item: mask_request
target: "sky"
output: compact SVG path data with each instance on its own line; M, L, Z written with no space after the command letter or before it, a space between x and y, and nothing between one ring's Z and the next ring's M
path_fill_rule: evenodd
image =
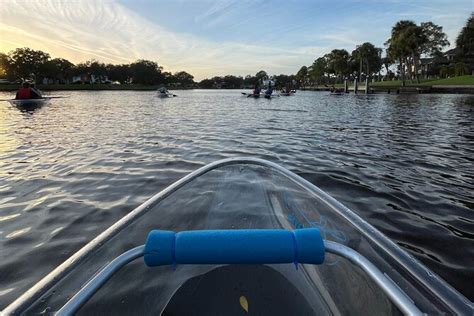
M442 26L452 47L457 35L474 8L474 0L330 0L273 0L163 0L0 0L0 52L8 52L18 47L28 47L48 52L53 57L63 57L75 63L93 59L108 63L127 63L140 59L154 60L167 71L175 72L184 70L194 75L196 80L227 74L242 75L253 74L262 69L271 74L295 74L302 65L310 66L315 59L336 48L343 48L351 52L356 45L369 41L381 48L390 34L391 27L402 18L418 22L431 21Z

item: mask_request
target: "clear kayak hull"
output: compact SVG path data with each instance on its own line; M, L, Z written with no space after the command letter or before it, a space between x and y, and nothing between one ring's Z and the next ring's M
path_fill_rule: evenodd
M16 99L8 100L9 103L16 106L22 106L26 107L31 106L40 106L49 101L51 99L49 98L40 98L36 99Z
M261 159L246 158L222 160L206 166L192 173L156 195L123 218L97 237L14 302L4 312L8 313L31 313L56 312L88 282L100 269L128 250L143 245L149 231L156 229L179 232L192 230L281 229L289 230L317 227L328 245L337 244L342 246L327 254L322 265L299 264L297 269L291 264L243 265L180 265L148 268L141 259L134 260L119 270L78 310L78 314L178 314L232 314L244 307L259 314L273 314L277 311L298 314L364 314L387 315L400 314L401 310L365 270L355 264L357 260L367 260L408 297L421 312L429 314L472 314L472 303L357 215L312 184L279 166ZM359 253L362 258L349 260L336 253L345 249ZM193 311L184 307L189 305L199 308Z

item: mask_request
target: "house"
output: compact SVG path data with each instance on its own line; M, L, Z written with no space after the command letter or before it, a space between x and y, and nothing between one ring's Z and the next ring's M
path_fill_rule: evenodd
M456 60L457 51L455 47L437 56L428 58L420 58L418 66L418 73L424 78L435 77L439 77L439 72L441 67L454 67Z
M99 84L97 83L109 84L113 81L109 79L108 76L99 76L92 74L93 75L86 74L83 74L74 76L73 77L71 82L77 84L77 83L90 84Z
M443 57L444 57L450 62L454 62L454 60L457 54L457 49L455 48L449 50L444 53L443 52Z
M420 75L425 78L429 76L429 75L432 71L435 60L435 58L420 58L419 63L418 70Z

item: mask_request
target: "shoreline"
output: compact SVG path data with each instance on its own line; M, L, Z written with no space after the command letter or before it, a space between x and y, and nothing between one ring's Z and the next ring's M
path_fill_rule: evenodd
M382 93L389 94L415 94L419 93L458 94L474 94L474 85L407 85L403 87L399 85L369 85L369 94L378 94ZM154 91L163 85L153 85L149 86L141 85L119 85L97 84L92 85L88 84L58 84L54 85L36 85L42 91ZM248 90L247 88L227 89L217 89L215 88L205 89L197 87L170 87L170 91L189 90ZM0 84L0 91L7 92L16 92L20 85L12 84ZM329 91L330 87L320 86L308 87L298 89L304 91ZM357 93L365 93L365 85L358 85ZM354 93L354 85L349 85L348 91ZM341 84L336 86L342 88Z

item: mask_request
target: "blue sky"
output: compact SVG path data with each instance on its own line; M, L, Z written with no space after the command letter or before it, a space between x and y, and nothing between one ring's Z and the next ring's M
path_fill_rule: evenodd
M27 46L48 51L51 55L65 57L75 62L94 58L105 62L120 63L142 58L155 60L169 71L185 70L195 75L196 79L230 73L238 75L252 74L261 69L273 74L294 73L303 65L310 65L314 59L335 48L344 48L350 51L358 44L369 41L380 47L389 36L391 27L400 19L410 19L416 22L431 21L443 26L450 42L454 43L457 34L474 8L474 1L458 0L454 1L426 0L406 1L399 0L383 1L312 1L304 0L272 1L196 0L192 1L110 0L99 1L85 0L78 1L50 0L3 0L0 9L0 51L7 51L16 47Z

